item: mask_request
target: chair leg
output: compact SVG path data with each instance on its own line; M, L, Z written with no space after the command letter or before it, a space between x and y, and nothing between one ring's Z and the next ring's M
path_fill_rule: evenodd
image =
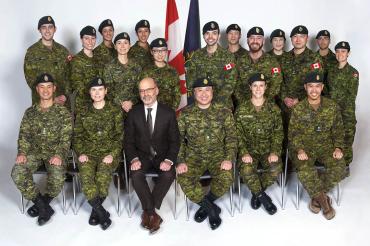
M64 182L62 189L62 207L63 213L65 216L67 212L66 209L66 199L65 188L65 184Z
M297 180L296 193L296 209L299 210L299 206L300 194L300 187L299 180Z
M241 197L242 199L241 194L241 185L240 176L239 174L237 178L238 182L238 192L239 206L238 205L239 209L239 213L242 213L242 208Z
M286 192L286 185L287 175L287 171L288 167L287 169L288 161L289 150L287 147L286 152L284 167L283 173L284 171L282 178L283 176L283 180L282 184L283 182L282 199L282 207L283 211L285 209L286 197L285 198Z
M189 221L189 208L188 199L186 195L185 194L185 198L186 210L186 220Z
M21 213L24 214L25 213L25 209L24 198L23 194L21 192Z
M73 211L74 215L77 215L76 194L77 178L77 177L75 174L72 179L72 183L73 197Z
M174 218L176 221L177 217L177 179L175 179L174 184L174 188L175 192L174 197Z
M337 186L337 197L336 201L338 208L340 206L341 198L341 194L340 183L338 183Z
M284 176L283 171L279 176L280 182L279 180L280 185L281 197L281 207L283 210L284 196Z
M117 214L120 218L121 213L120 204L120 191L121 193L120 185L121 187L120 181L119 174L116 174L115 176L117 179Z
M129 181L127 186L128 198L129 211L128 212L128 217L131 218L132 216L131 200L131 188L130 186L131 182Z
M231 211L230 212L232 217L234 217L234 213L233 198L233 185L231 185L230 188L230 207Z

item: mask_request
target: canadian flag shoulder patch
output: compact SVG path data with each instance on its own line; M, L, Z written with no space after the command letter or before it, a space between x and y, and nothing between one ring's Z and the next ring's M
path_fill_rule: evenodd
M70 61L74 58L73 57L70 53L67 57L67 61L71 62Z
M353 73L353 77L356 78L358 78L358 73Z
M321 64L318 62L316 63L311 64L311 68L312 70L319 69L321 68Z
M281 68L279 67L273 67L271 70L272 75L278 74L281 73Z
M227 71L230 70L235 67L235 64L233 63L230 63L226 64L223 68L223 70Z

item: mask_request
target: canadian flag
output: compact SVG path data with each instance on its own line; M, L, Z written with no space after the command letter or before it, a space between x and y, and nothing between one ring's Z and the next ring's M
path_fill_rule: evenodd
M175 0L167 0L166 19L165 34L165 38L167 42L168 48L168 63L178 71L179 77L179 83L181 94L181 99L180 104L178 110L187 105L187 92L185 78L185 69L184 65L185 61L183 55L183 51L181 37L179 17Z
M227 64L222 68L226 71L229 70L235 67L235 64L233 63L229 63Z
M312 70L316 69L320 69L321 67L320 63L316 62L318 63L315 63L311 64L311 68Z
M281 73L281 71L280 67L275 67L271 69L271 72L274 76L274 74Z

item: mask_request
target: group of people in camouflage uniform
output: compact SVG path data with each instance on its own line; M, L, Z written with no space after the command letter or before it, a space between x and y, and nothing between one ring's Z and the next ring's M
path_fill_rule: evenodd
M286 37L283 30L275 29L270 36L272 51L264 52L264 30L260 27L253 27L246 33L249 51L240 46L241 29L238 24L230 24L226 30L228 48L222 48L218 42L221 35L218 23L212 21L205 24L202 32L206 46L194 52L187 64L186 78L188 91L194 102L181 110L177 119L179 146L177 160L163 160L168 166L161 171L174 170L170 167L175 164L178 181L187 197L200 206L193 219L197 222L202 222L208 217L211 229L217 229L222 221L220 217L221 208L214 202L228 191L233 182L235 169L252 193L251 208L258 209L262 205L269 214L275 214L277 209L266 191L282 171L282 153L289 148L289 156L301 182L311 198L309 209L316 214L322 211L326 219L331 219L336 215L327 192L345 177L345 170L353 160L352 147L356 128L355 105L359 76L358 71L348 63L350 44L342 40L335 47L335 54L329 49L330 33L326 30L319 31L316 38L319 49L316 53L307 47L308 31L305 26L300 25L293 28L290 35L293 48L289 53L284 51ZM95 225L100 224L104 231L111 225L110 214L102 205L107 196L112 172L119 168L122 157L125 121L134 105L142 103L147 106L146 99L166 105L174 112L178 108L180 99L179 79L176 70L167 64L167 44L164 38L156 38L149 45L150 22L142 19L134 26L138 41L131 46L130 36L125 31L114 36L114 27L111 19L103 20L98 29L104 41L95 48L97 32L93 26L85 26L80 33L82 50L73 57L65 47L53 40L56 26L52 16L43 16L37 25L42 38L27 50L24 65L25 78L32 92L32 106L26 110L21 124L18 143L18 154L11 175L15 183L26 199L32 200L34 204L27 211L30 216L37 217L39 226L45 224L55 212L49 204L63 187L67 153L72 148L77 155L83 192L92 208L88 224ZM43 164L48 172L46 192L42 195L33 181L32 174ZM151 222L152 218L143 212L142 225L152 233L158 231L162 219L157 215L155 228ZM200 182L200 177L208 171L212 178L206 190ZM131 172L139 170L138 159L129 160ZM325 166L325 173L319 175L314 167L318 162ZM150 147L150 154L157 152Z

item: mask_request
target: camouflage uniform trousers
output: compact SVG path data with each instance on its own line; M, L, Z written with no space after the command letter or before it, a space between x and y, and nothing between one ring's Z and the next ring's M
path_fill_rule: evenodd
M252 193L256 194L263 191L271 185L276 181L278 176L282 170L282 163L280 157L277 162L271 163L268 162L268 157L270 153L264 154L259 154L249 153L252 157L253 161L251 164L241 163L240 166L240 175L241 177ZM260 168L263 172L257 172Z
M27 163L23 164L15 164L12 169L11 176L13 180L17 187L25 198L29 200L33 200L40 192L33 179L33 174L37 171L40 166L45 165L47 172L47 181L46 190L45 194L47 194L52 197L56 197L60 192L63 188L65 177L66 164L64 162L59 166L49 164L49 158L35 154L26 155L27 159Z
M78 165L81 181L82 186L82 190L88 201L96 197L108 197L108 192L109 186L112 179L112 174L117 168L119 164L119 158L113 157L113 162L109 164L103 163L102 160L104 158L99 158L88 156L89 160L84 163L78 163Z
M332 155L335 149L323 148L321 150L311 151L305 151L309 159L304 161L298 160L297 153L296 153L291 157L297 170L298 178L308 193L311 198L316 196L323 192L327 193L333 188L344 178L345 172L345 163L344 158L338 160L334 159ZM314 163L318 162L325 167L325 171L320 175Z
M233 180L233 171L232 169L228 171L220 169L220 165L223 160L222 158L205 156L204 158L190 158L186 164L188 165L188 170L185 174L178 175L178 182L181 186L182 189L188 198L195 203L200 203L206 194L200 182L200 177L208 170L212 178L210 184L210 190L215 196L220 197L224 195L229 189L232 184Z

